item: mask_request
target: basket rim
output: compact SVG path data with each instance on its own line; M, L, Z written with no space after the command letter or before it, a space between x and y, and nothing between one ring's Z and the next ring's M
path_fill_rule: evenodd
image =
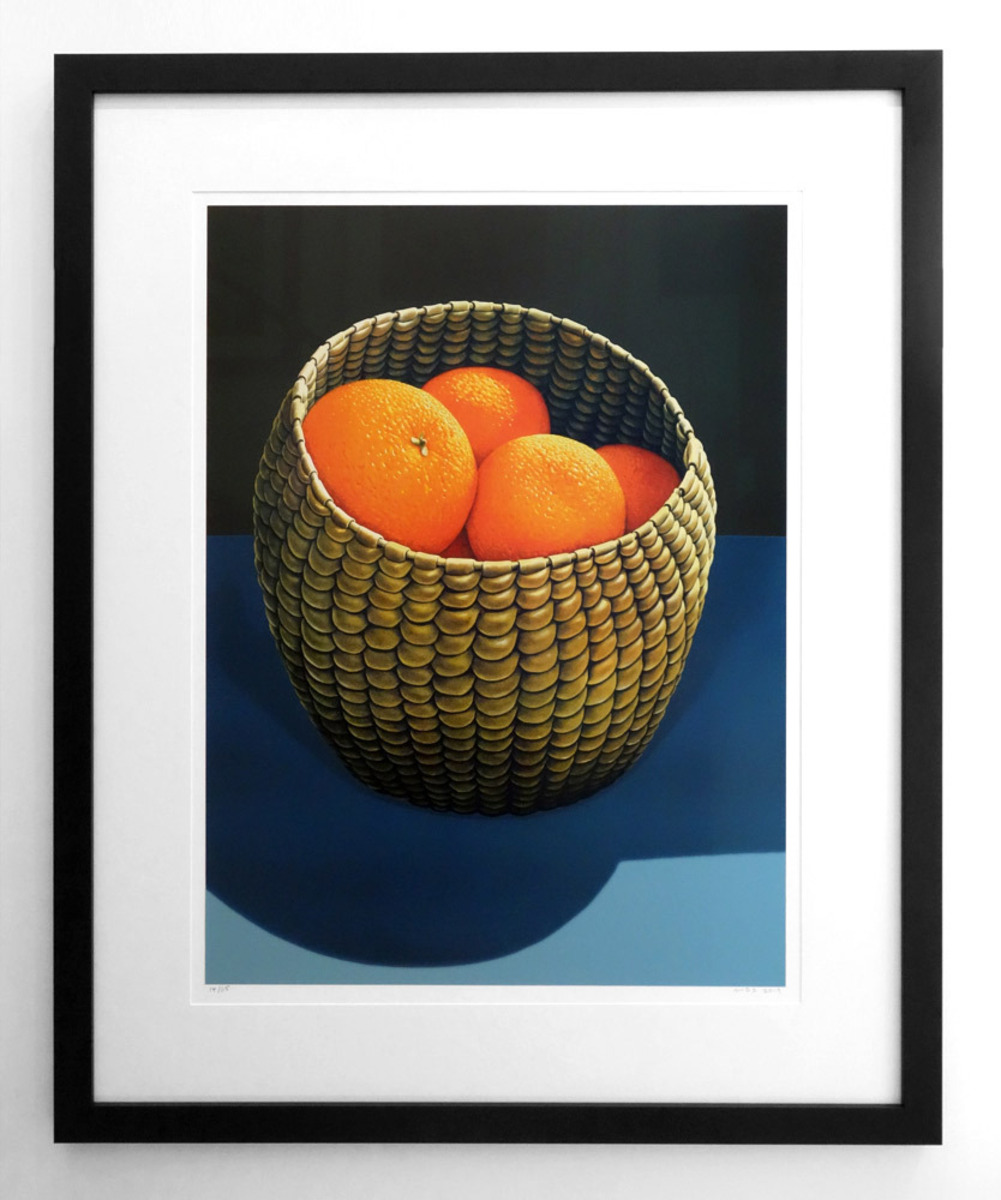
M316 498L339 524L354 533L367 548L383 550L394 561L411 561L420 566L441 568L487 575L509 573L513 568L521 574L547 568L555 569L591 560L609 553L628 551L653 530L660 531L673 514L669 503L677 495L684 501L687 489L695 487L697 475L693 460L703 448L679 402L670 392L665 382L644 362L611 339L570 318L560 317L541 309L508 302L459 300L391 310L362 319L324 339L303 366L286 396L291 408L291 432L303 473ZM674 414L684 439L683 461L686 470L665 503L641 525L607 541L579 549L525 559L497 560L449 557L413 549L368 528L340 507L328 492L315 467L305 443L302 426L308 403L307 390L314 386L318 355L325 351L328 355L354 336L386 324L395 325L422 320L429 315L445 320L451 312L498 311L554 324L598 345L645 376ZM306 377L312 367L313 381Z

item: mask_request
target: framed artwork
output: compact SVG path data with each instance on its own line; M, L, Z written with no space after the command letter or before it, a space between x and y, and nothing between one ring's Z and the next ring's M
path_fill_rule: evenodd
M935 466L941 419L941 55L904 53L348 56L65 56L56 58L56 476L76 502L72 523L56 502L56 1136L58 1140L929 1142L940 1140L940 497ZM481 446L482 396L515 409L508 432Z

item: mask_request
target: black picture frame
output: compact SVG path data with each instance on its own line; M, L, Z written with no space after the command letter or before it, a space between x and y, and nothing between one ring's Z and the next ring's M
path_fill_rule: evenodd
M941 698L941 488L930 458L942 440L942 57L939 51L853 52L359 55L57 55L55 59L55 417L53 466L61 495L74 497L74 521L54 520L54 1050L54 1136L59 1142L877 1143L941 1143L941 969L942 965ZM582 92L888 90L899 93L902 105L902 281L901 708L901 1100L900 1104L393 1103L100 1103L94 1097L93 642L93 468L94 100L101 94L456 93Z

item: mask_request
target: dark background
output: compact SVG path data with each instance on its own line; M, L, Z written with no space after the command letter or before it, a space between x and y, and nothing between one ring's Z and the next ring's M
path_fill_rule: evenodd
M208 214L208 533L250 533L252 486L261 450L283 396L310 355L329 336L364 318L391 310L459 299L511 302L569 317L610 338L650 366L680 402L706 449L716 482L720 534L782 535L785 531L786 344L786 209L780 206L487 206L211 207Z

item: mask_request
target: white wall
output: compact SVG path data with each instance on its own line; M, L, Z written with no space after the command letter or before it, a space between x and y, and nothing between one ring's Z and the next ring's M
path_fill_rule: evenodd
M999 323L996 52L983 5L961 0L946 5L845 0L835 7L771 0L658 6L648 1L483 4L465 2L349 4L342 0L214 0L131 0L8 0L0 12L0 395L2 403L2 792L0 796L0 1193L11 1198L265 1196L332 1197L432 1196L725 1197L748 1196L924 1200L935 1196L970 1200L1001 1195L999 972L997 961L999 790L993 757L998 711L997 516L993 447L999 442L998 373L993 348ZM946 52L946 597L946 999L945 1145L939 1148L626 1147L290 1147L52 1146L51 1137L50 585L47 443L51 409L51 56L55 52L744 49L943 48Z

